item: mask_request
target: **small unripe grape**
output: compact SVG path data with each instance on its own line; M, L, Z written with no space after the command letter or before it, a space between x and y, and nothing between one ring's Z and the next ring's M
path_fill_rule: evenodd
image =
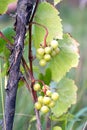
M39 83L35 83L37 84L34 84L34 89L35 91L39 91L41 87Z
M41 67L42 65L42 67L46 65L46 60L45 59L41 59L39 63Z
M45 47L45 53L47 54L51 53L52 48L48 46L49 47Z
M49 90L47 90L46 93L47 96L51 96L52 92Z
M37 54L39 54L41 56L45 55L44 54L44 49L42 48L38 48L37 50Z
M50 97L44 97L43 100L43 104L48 105L51 101Z
M44 57L45 60L48 61L52 58L51 57L49 54L45 54Z
M38 110L42 109L41 108L41 103L40 102L36 102L35 104L35 108Z
M51 44L51 47L55 49L56 48L58 47L58 42L56 40L52 40L50 44Z
M43 103L43 96L39 96L38 98L38 102Z
M59 97L59 94L56 92L54 92L51 97L54 101L57 101Z
M56 51L54 49L51 53L51 56L54 56L52 57L56 56Z
M55 102L53 101L51 101L49 105L50 108L55 106Z
M55 49L56 54L58 54L60 51L60 49L58 48Z
M41 108L41 112L45 114L45 113L49 112L49 108L46 106L42 106Z

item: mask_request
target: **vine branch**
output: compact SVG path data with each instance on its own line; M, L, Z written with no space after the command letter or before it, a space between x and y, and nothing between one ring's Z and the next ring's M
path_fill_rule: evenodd
M29 52L28 57L30 65L31 79L31 86L33 99L34 104L37 100L37 93L34 91L33 86L35 82L35 80L33 74L32 62L33 62L32 48L32 24L29 24ZM39 112L36 108L35 110L36 117L37 123L37 130L42 130L41 125ZM31 18L30 23L32 23L34 16L36 12L36 10L38 6L39 0L36 0L36 4Z
M26 31L26 27L29 22L30 17L33 7L32 1L30 0L19 0L17 4L17 9L16 26L16 33L14 45L13 49L11 53L10 60L10 66L9 75L6 92L5 107L5 124L6 124L5 126L3 122L3 126L2 130L11 130L13 129L13 125L15 110L16 97L17 93L18 83L20 79L20 66L23 50L24 46L24 42Z

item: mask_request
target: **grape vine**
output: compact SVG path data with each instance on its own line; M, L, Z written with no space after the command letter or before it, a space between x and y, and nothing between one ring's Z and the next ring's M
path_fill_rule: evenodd
M7 75L8 79L7 87L6 88L5 111L3 118L6 125L2 124L2 130L13 130L13 123L14 119L15 109L16 96L19 84L20 81L24 82L27 89L31 97L33 104L33 109L35 113L35 119L37 123L35 129L40 130L44 129L48 130L52 129L54 130L58 127L58 130L62 130L62 126L55 126L55 124L51 125L52 119L56 120L58 118L68 111L68 109L71 105L76 103L76 97L77 87L73 80L66 78L66 73L73 67L77 67L79 61L78 44L69 34L63 34L61 19L58 11L55 7L56 4L60 2L60 0L54 0L54 5L52 5L48 2L40 2L37 0L34 4L32 0L18 0L17 5L17 13L15 25L15 30L11 26L9 32L9 27L4 30L0 30L0 54L1 54L0 58L6 59L4 63L5 65L4 69L6 70L4 76ZM13 0L8 0L6 4L4 9L0 9L0 13L3 14L6 10L9 3L14 1ZM41 119L45 116L46 121L44 120L42 125ZM3 5L2 0L1 1L1 5ZM8 58L10 62L8 64ZM46 124L44 128L43 124ZM13 41L13 37L15 37L14 39ZM37 70L36 72L35 67Z

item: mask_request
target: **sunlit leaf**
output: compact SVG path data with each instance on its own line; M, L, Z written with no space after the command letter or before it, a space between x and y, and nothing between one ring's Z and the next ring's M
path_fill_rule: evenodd
M77 96L76 91L77 93L77 88L73 80L66 78L63 79L59 82L57 91L59 94L59 99L56 103L56 105L53 109L52 107L52 111L56 117L58 117L62 115L63 113L67 112L68 109L71 105L76 103Z
M45 84L49 85L51 81L51 70L50 69L46 69L45 75L44 76L41 72L39 75L39 79L44 81Z
M34 21L37 23L38 23L45 26L48 30L49 36L48 34L47 42L49 42L54 38L62 39L63 32L62 27L61 20L59 16L59 12L50 4L46 2L42 2L41 5L40 3L36 12ZM40 43L42 43L44 39L44 37L46 33L46 32L43 27L39 26L35 24L33 30L33 34L34 44L37 49L40 45Z
M53 80L58 82L66 73L67 72L73 67L77 67L79 60L78 45L78 44L69 34L65 34L63 37L63 40L59 40L59 45L60 51L58 55L52 58L51 63L50 61L49 67L51 70L52 74L52 78Z

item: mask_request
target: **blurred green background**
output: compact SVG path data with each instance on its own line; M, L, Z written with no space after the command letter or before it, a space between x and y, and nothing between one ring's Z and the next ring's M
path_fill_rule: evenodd
M64 0L64 2L61 2L60 7L60 16L61 16L64 29L64 32L68 32L69 33L78 41L80 45L79 47L80 51L79 50L80 56L80 61L78 66L75 71L73 68L68 75L70 77L74 79L78 87L78 97L77 104L70 109L70 111L74 114L79 117L79 120L76 121L74 125L73 130L82 130L82 129L84 125L87 120L87 100L86 102L87 96L87 54L86 56L87 50L87 6L83 7L83 5L79 5L81 4L76 0ZM70 130L72 130L71 128Z
M78 91L77 104L75 104L70 110L69 109L70 113L74 114L74 118L70 121L68 125L67 130L82 130L82 129L84 125L87 120L87 60L86 56L87 58L86 52L87 54L87 6L84 7L79 4L78 0L65 0L58 5L58 6L62 20L62 21L64 32L68 32L69 33L78 41L80 45L79 47L80 51L79 50L80 56L80 61L78 66L76 69L72 69L67 75L69 77L75 80L76 84L78 87ZM28 126L28 123L35 119L34 118L31 114L32 113L33 115L33 105L31 101L30 96L28 98L26 88L21 88L20 91L18 91L17 103L20 109L16 109L16 113L18 113L15 117L15 124L17 121L17 123L21 121L21 125L20 123L19 126L15 126L14 124L14 130L28 130L26 129L32 126ZM14 19L5 15L1 16L0 17L0 30L9 25L12 25L14 21ZM2 114L0 113L0 119L2 118ZM0 106L0 110L2 107L3 106ZM31 129L34 130L34 127ZM26 103L29 102L29 104ZM1 98L0 101L1 103ZM29 105L30 103L30 107ZM25 123L26 121L26 125ZM0 111L1 112L1 109Z

